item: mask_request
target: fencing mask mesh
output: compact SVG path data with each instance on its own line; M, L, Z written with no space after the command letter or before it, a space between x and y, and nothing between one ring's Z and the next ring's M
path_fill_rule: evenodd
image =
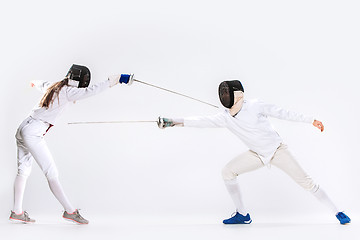
M231 108L234 104L234 91L240 91L244 92L243 86L239 80L234 80L230 81L224 81L220 83L218 91L220 100L223 106L227 108Z
M80 88L84 88L89 86L91 76L90 71L86 66L84 66L73 64L69 70L66 76L67 77L69 78L69 85L75 86Z

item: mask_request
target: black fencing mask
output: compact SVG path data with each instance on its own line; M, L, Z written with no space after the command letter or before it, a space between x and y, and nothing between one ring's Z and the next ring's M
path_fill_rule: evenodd
M243 86L239 80L234 80L230 81L224 81L220 83L218 91L220 100L223 106L227 108L231 108L234 104L234 91L240 91L244 92Z
M79 65L73 64L69 70L66 76L68 79L69 77L68 84L68 85L77 87L81 88L85 88L89 86L91 76L90 71L87 67Z

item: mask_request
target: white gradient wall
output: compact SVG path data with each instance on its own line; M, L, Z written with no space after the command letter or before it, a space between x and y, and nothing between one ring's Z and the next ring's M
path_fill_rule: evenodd
M138 79L183 93L218 105L217 88L220 82L227 79L241 79L247 98L257 98L283 107L314 116L325 124L325 131L321 133L310 125L271 119L273 124L303 166L340 206L350 214L358 214L360 197L359 186L359 85L360 44L359 18L360 4L356 1L223 1L158 1L133 0L129 1L63 1L58 2L42 1L14 1L3 3L0 11L1 31L0 47L1 101L0 215L6 218L12 206L12 187L16 171L16 147L14 135L18 126L41 97L40 93L28 86L32 79L57 81L62 79L73 62L91 68L93 83L105 80L108 75L124 72L133 72ZM231 214L233 206L222 182L221 169L226 163L246 149L242 142L225 129L204 129L176 128L161 130L154 124L66 125L71 121L130 120L155 120L158 116L179 117L214 114L217 109L134 82L133 86L117 86L95 97L81 101L69 107L46 137L48 145L55 158L65 190L74 205L94 215L103 213L108 208L112 213L187 214L217 214L222 217ZM239 177L247 206L253 214L302 214L306 213L327 214L327 209L276 168L265 168ZM38 166L34 165L25 194L24 208L33 213L58 213L62 208L52 195Z

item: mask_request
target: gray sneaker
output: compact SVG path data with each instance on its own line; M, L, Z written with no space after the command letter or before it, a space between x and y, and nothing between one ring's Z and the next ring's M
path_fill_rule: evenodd
M29 223L34 223L35 221L35 220L30 218L27 212L25 210L22 214L18 215L14 213L16 212L11 211L11 216L10 214L9 220L14 222Z
M89 222L89 221L83 218L80 214L78 210L77 209L74 213L70 214L65 211L64 210L63 218L66 220L77 223L78 224L88 224Z

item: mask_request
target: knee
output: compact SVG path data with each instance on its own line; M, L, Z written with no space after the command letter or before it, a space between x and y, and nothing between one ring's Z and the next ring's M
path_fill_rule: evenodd
M47 179L49 180L53 179L58 178L59 174L57 168L54 166L48 169L46 170L48 171L44 171L44 173Z
M17 175L22 177L27 178L30 176L32 169L31 165L29 166L25 166L25 164L23 164L19 166L17 171Z
M319 189L319 185L315 183L311 177L307 176L307 177L298 181L299 185L303 187L305 190L313 193L317 191Z
M31 170L32 169L25 171L21 169L18 169L17 173L17 177L18 176L26 179L30 176Z
M223 180L232 180L237 179L235 178L239 175L237 174L233 171L232 170L229 166L225 166L222 170L222 174Z

